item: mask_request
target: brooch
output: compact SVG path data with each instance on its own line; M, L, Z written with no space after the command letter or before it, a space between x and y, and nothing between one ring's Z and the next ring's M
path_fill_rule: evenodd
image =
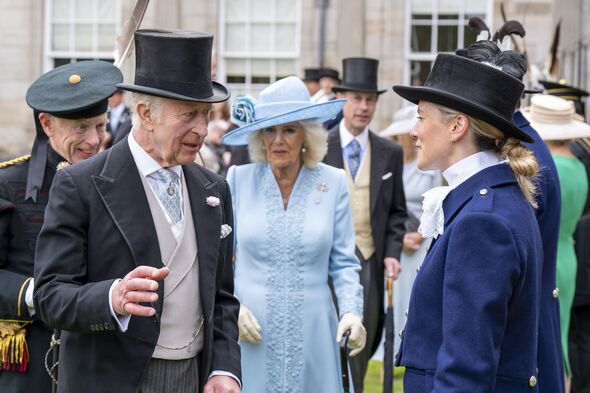
M318 181L317 188L318 190L323 193L328 191L329 189L328 184L324 181L320 181L319 183ZM323 194L320 194L320 195L315 201L316 204L320 204L321 200L321 195Z

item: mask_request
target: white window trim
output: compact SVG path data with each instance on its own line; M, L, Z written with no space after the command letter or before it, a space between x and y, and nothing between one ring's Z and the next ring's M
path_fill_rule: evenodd
M45 8L43 25L43 72L46 72L54 68L54 59L59 58L92 59L113 59L113 51L57 51L51 50L53 34L52 14L53 10L53 0L44 0L44 6ZM73 18L64 18L64 20L69 20L71 29L75 21L79 21L92 23L93 33L93 41L92 46L96 48L97 44L96 40L98 36L97 32L98 24L94 22L98 19L81 18L77 20ZM122 22L122 11L121 0L115 0L115 31L117 36L120 34ZM70 2L70 15L74 15L74 2ZM70 33L70 47L74 47L73 39L74 35ZM93 4L98 4L98 1ZM96 9L94 14L97 14Z
M295 50L291 52L229 52L225 51L225 39L226 35L225 26L226 22L232 22L232 19L226 20L226 2L222 0L219 3L219 38L216 43L217 61L217 71L218 81L227 85L229 89L235 88L248 92L257 91L268 85L252 83L249 79L251 72L250 62L247 62L245 74L247 79L244 84L227 83L227 80L225 59L229 58L234 59L246 59L250 60L263 59L279 60L284 59L290 59L295 60L295 68L299 70L300 66L302 23L301 17L302 13L302 0L293 0L297 2L295 9ZM262 20L250 19L247 23L247 39L250 39L251 35L249 30L252 23L261 22L267 23L269 20ZM276 78L276 71L275 62L271 61L270 77L273 82ZM292 22L292 19L273 19L272 28L274 29L277 23L286 22ZM276 36L273 30L272 39L274 40ZM275 10L273 9L271 14L275 15ZM272 2L273 8L276 2Z
M432 19L428 20L424 20L424 23L415 23L418 25L427 25L432 26L431 33L431 47L429 53L415 53L411 51L412 17L412 0L405 0L405 4L404 21L405 25L404 32L404 63L403 76L404 84L408 86L411 82L410 79L411 75L410 64L413 61L434 61L438 53L436 49L438 41L438 25L457 25L456 21L438 20L438 11L434 14ZM485 21L488 26L492 25L494 0L487 0L487 8ZM463 7L459 14L459 21L464 20L464 14L465 4L470 0L463 0ZM464 29L458 29L458 38L459 42L464 42ZM439 0L432 0L432 10L438 10Z

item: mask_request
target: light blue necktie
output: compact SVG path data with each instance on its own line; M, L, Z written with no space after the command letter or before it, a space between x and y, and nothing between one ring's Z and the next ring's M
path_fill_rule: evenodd
M358 170L360 166L361 154L361 147L359 143L355 138L347 145L348 153L348 166L351 173L353 179L355 179Z
M182 218L182 214L180 200L180 179L176 172L169 169L162 168L147 176L147 180L152 187L165 210L173 225L179 222Z

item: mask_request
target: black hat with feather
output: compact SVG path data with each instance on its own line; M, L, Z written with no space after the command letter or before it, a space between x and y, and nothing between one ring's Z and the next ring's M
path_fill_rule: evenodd
M512 50L502 51L492 41L479 41L466 49L467 57L445 54L439 54L424 86L393 86L393 90L403 98L416 104L423 100L457 110L475 118L485 121L508 136L527 142L533 141L529 136L518 128L512 121L512 115L523 92L524 86L521 80L527 69L522 55Z

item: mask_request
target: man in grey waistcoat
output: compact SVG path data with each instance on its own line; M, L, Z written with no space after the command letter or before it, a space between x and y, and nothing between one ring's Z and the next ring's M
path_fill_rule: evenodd
M136 69L134 84L118 84L119 88L132 92L133 128L127 139L89 160L58 171L52 186L44 224L38 240L35 262L35 306L41 319L50 327L62 329L59 367L58 392L181 393L236 393L240 391L240 357L237 322L239 304L233 295L233 275L231 261L233 252L232 209L229 188L222 178L192 163L206 136L210 104L227 100L230 92L222 85L211 81L210 66L213 36L203 33L141 30L135 33Z

